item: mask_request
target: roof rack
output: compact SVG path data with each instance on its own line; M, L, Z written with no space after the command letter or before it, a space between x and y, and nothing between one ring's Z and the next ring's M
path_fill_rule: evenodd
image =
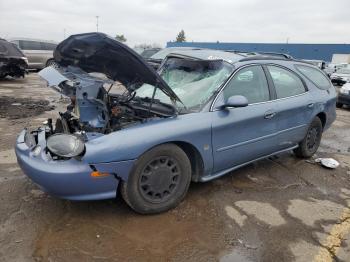
M294 58L290 55L285 53L271 52L257 52L257 54L272 56L283 57L287 59L292 59Z
M249 56L256 55L259 53L249 51L233 50L223 50L221 51L232 53L239 54L245 56Z
M242 59L238 62L240 62L255 60L295 60L293 57L287 54L282 53L266 52L257 52L256 55L252 56L249 56Z

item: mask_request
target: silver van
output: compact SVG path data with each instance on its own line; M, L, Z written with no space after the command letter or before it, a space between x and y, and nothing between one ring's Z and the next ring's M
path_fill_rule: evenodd
M29 69L35 69L39 70L45 68L43 67L49 66L55 63L53 59L53 50L57 47L57 43L52 41L35 39L23 38L13 38L8 41L16 44L20 48L27 58L28 60Z

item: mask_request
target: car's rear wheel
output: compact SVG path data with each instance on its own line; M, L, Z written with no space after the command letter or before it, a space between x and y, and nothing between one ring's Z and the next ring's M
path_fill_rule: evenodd
M137 212L143 214L150 214L163 212L168 210L177 206L185 196L188 190L191 179L191 165L187 156L183 150L174 144L164 144L150 150L141 156L137 161L129 177L127 182L122 182L121 187L121 194L129 206Z
M310 125L304 138L299 144L299 148L294 149L295 156L303 158L308 158L315 154L320 144L321 139L322 135L323 129L322 123L319 117L315 117L311 124Z
M336 106L338 108L342 108L343 106L343 104L342 103L338 103L337 101Z

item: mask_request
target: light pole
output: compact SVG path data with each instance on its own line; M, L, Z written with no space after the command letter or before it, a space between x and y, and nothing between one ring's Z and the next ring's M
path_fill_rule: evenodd
M64 39L66 39L66 28L63 29Z
M98 22L99 16L96 16L96 29L98 33L98 26L99 26Z

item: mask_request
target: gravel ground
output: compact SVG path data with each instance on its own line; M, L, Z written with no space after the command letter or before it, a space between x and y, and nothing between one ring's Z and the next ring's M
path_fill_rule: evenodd
M292 153L287 153L249 165L212 182L204 183L193 183L185 200L175 209L161 215L143 216L134 213L121 199L90 202L75 202L56 199L40 191L19 169L13 150L16 135L24 127L38 127L48 117L54 117L65 105L58 94L45 87L45 83L34 72L23 79L0 81L0 214L0 261L333 261L350 261L350 109L337 110L337 121L324 134L317 157L333 157L342 164L335 170L326 169L313 162L295 158ZM38 105L26 108L25 104ZM4 101L9 104L4 109Z

